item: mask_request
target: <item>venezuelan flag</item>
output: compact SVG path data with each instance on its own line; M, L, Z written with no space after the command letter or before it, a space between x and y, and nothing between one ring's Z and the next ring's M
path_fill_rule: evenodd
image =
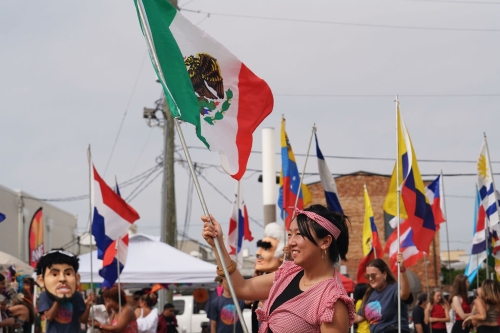
M398 144L399 174L399 182L401 193L400 218L409 220L413 233L413 240L418 250L421 251L429 252L429 247L435 235L436 226L431 206L428 199L425 194L425 189L419 169L417 160L407 128L400 114L399 105L397 110L398 132ZM396 166L392 176L388 194L384 203L384 209L389 215L397 216L396 203L397 198L396 189Z
M300 177L295 158L285 130L285 120L283 117L281 125L281 149L282 169L280 175L280 183L278 205L281 210L281 217L285 222L285 226L288 231L293 214L293 210L298 194L300 199L297 202L297 208L302 209L310 204L312 200L312 196L306 185L302 184L300 193L299 194Z
M384 253L380 241L377 229L374 220L374 215L371 203L366 186L365 184L364 189L364 194L365 212L364 217L363 240L363 253L366 257L370 252L373 248L375 258L382 258Z

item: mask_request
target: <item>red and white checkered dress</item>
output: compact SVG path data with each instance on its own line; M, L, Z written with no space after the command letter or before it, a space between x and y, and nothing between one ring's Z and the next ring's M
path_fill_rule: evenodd
M276 299L284 290L293 279L302 269L291 261L286 261L275 273L274 281L268 299L264 301L262 309L257 309L256 311L259 321L262 323L258 333L268 333L269 328L274 333L300 332L301 333L313 333L320 332L320 327L323 322L332 322L334 311L334 303L339 299L345 303L347 307L349 315L349 326L352 326L355 312L353 300L347 294L340 280L336 275L315 285L297 296L287 301L277 308L269 316L269 310L271 306Z

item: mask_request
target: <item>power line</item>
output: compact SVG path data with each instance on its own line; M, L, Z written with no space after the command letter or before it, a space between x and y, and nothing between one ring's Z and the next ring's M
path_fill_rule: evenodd
M500 32L500 29L488 28L452 28L440 27L406 26L392 25L380 24L358 23L348 22L328 21L286 18L272 17L266 17L249 15L220 13L210 12L199 10L194 10L182 8L182 11L192 12L195 13L228 17L232 17L252 19L266 20L290 22L310 23L317 24L339 25L344 26L367 27L371 28L394 29L416 30L431 31L439 31L462 32Z
M395 161L395 158L376 157L354 156L327 155L324 155L325 158L341 159L354 160L369 160L390 161ZM478 162L474 160L461 160L439 159L419 159L418 162L442 163L472 163L476 164ZM193 146L189 146L188 149L196 149L207 150L207 147ZM256 150L252 150L251 153L258 154L262 154L262 151ZM294 156L306 156L306 154L302 153L295 153ZM500 161L491 161L491 163L500 163ZM282 155L278 151L275 155ZM316 155L310 154L308 156L314 156ZM250 168L246 170L251 170Z
M403 1L421 2L438 3L442 3L461 4L469 4L488 5L500 5L500 2L484 1L462 1L444 0L405 0Z
M394 94L299 94L274 93L274 96L289 97L325 98L394 98ZM398 94L399 97L412 98L456 98L493 97L500 97L500 94L496 94L492 93L493 94Z
M118 140L127 114L133 96L143 68L147 54L145 54L142 61L140 69L137 76L132 90L129 96L129 99L124 113L114 142L112 148L111 152L109 156L103 176L105 177L111 160Z
M230 199L223 193L213 184L202 174L198 175L203 179L219 194L230 203L232 203L234 202ZM251 217L249 217L250 220L259 226L263 228L263 225L253 218Z

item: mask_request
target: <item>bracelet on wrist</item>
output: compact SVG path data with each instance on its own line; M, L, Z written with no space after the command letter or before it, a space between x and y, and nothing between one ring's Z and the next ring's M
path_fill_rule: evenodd
M400 273L402 273L406 272L406 267L402 266L400 268Z
M231 260L230 264L227 267L228 274L231 275L236 270L237 266L236 262L232 260ZM223 277L225 276L224 271L217 266L216 271L217 275Z

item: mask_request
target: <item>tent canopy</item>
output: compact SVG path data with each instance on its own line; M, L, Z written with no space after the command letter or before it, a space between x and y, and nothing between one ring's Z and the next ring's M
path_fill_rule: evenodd
M141 234L130 235L127 262L120 276L120 282L133 284L148 283L160 283L164 284L177 283L213 283L216 276L216 266L207 262L201 260L176 249L165 243L158 241L154 237ZM103 279L98 273L102 266L102 261L97 259L97 251L79 256L80 260L79 275L80 273L82 283L91 283L91 272L90 257L92 254L92 274L94 283L102 283Z
M13 256L8 254L4 252L0 252L0 272L7 270L7 268L11 266L15 266L18 272L22 272L22 273L31 275L34 271L34 268Z

